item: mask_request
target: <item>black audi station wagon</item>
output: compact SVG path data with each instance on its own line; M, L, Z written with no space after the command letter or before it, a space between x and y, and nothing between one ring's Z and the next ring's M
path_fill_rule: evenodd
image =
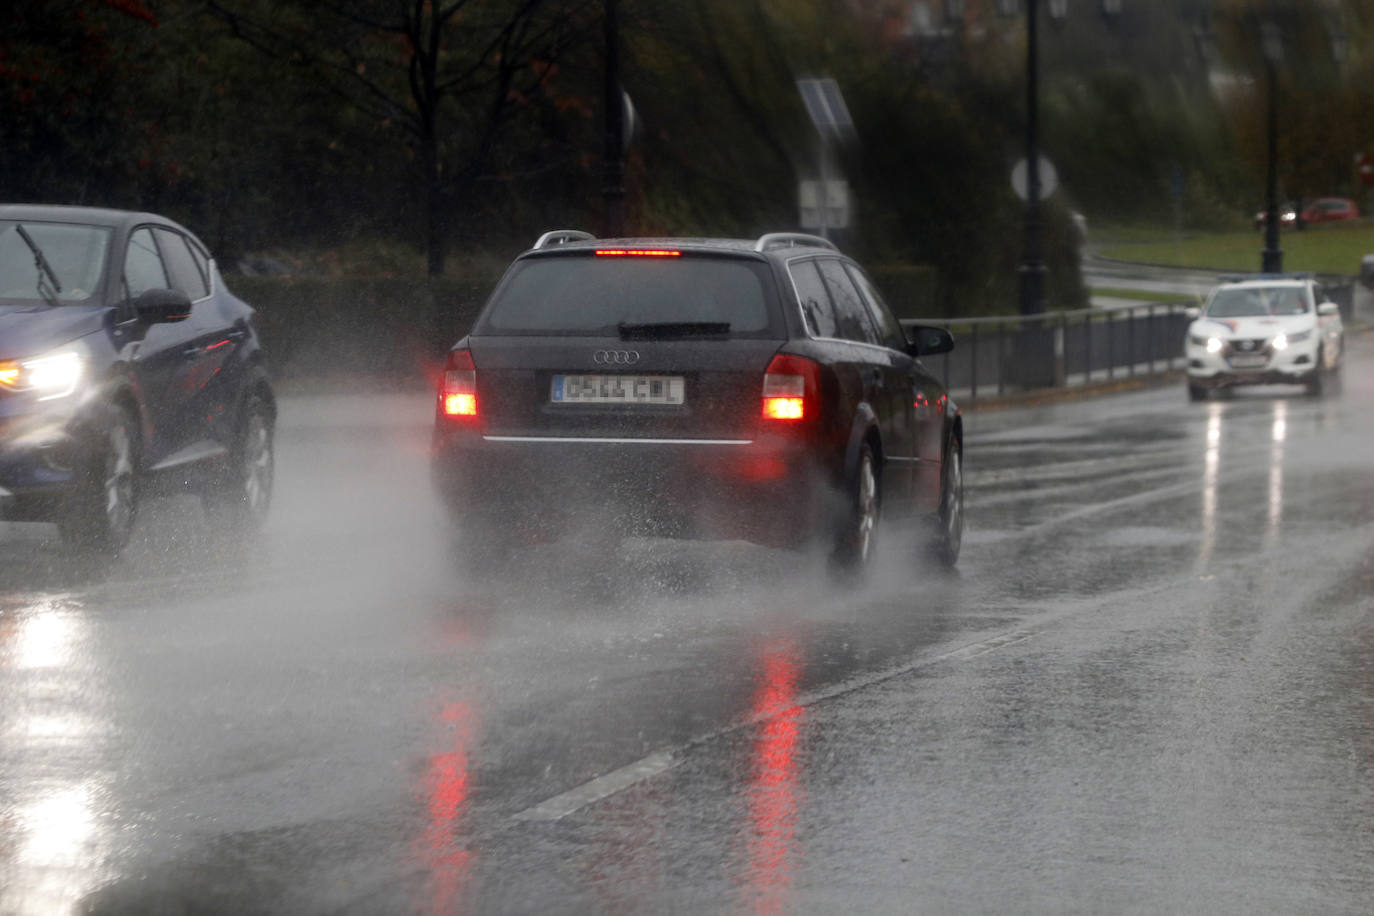
M115 553L128 541L141 498L160 488L198 491L217 525L244 529L259 524L267 511L272 482L275 404L249 306L228 292L204 244L181 225L153 214L76 207L0 205L0 518L56 522L64 539L82 548Z
M589 519L614 533L642 533L673 537L740 538L768 545L798 547L820 541L838 569L857 571L868 565L882 518L924 518L934 523L926 542L942 562L953 565L960 551L963 522L961 413L919 358L953 348L948 331L921 325L904 331L861 268L822 237L773 233L757 239L596 239L583 231L549 231L511 264L467 336L451 348L438 394L433 446L433 474L470 559L575 530Z

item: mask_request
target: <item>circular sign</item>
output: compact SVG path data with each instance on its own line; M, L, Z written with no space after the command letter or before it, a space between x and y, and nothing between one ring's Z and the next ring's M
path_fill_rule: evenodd
M1037 156L1040 185L1040 198L1050 197L1058 187L1058 180L1057 173L1052 163L1044 156ZM1023 200L1028 200L1028 161L1023 158L1014 167L1011 174L1011 183L1016 194Z

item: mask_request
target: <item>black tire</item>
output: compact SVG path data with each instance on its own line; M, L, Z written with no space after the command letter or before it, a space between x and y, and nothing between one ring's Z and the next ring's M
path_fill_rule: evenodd
M881 512L881 496L877 480L877 469L872 449L868 443L862 443L855 472L847 487L848 502L836 532L832 562L837 571L847 574L862 574L870 564L876 543Z
M262 395L252 394L246 400L239 423L236 440L217 479L203 495L203 502L207 513L214 521L236 532L249 533L258 530L264 524L270 507L275 469L273 412Z
M94 448L76 463L77 481L64 512L58 520L59 531L64 541L77 549L115 555L128 544L137 517L138 493L137 471L139 458L137 424L131 412L122 406L111 407L110 421L101 433Z
M1188 384L1188 390L1189 400L1192 402L1198 402L1206 400L1208 395L1208 390L1204 387Z
M1319 397L1323 395L1326 384L1326 371L1324 367L1324 351L1319 348L1316 359L1316 367L1306 383L1306 394L1311 397Z
M962 443L956 438L952 438L942 467L940 505L937 523L937 530L929 545L932 553L939 562L951 568L956 565L961 550L964 522L964 485L962 469Z

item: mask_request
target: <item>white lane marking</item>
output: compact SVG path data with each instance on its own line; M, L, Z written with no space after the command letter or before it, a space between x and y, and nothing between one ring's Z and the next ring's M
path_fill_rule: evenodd
M1031 627L1018 628L932 656L918 658L841 682L829 687L802 694L795 703L784 710L750 715L692 739L678 748L657 752L512 815L512 820L530 822L549 822L556 821L676 767L690 750L736 732L796 713L795 709L807 707L878 684L917 670L944 662L969 660L1031 639L1046 625L1042 623Z
M661 774L676 765L676 760L671 752L658 752L629 765L603 775L514 815L513 819L519 821L549 822L558 820L584 807L593 804L632 786Z

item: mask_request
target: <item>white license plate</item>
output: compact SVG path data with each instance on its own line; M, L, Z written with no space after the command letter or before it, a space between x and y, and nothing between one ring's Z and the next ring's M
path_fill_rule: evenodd
M1268 359L1266 356L1261 355L1257 356L1233 356L1230 361L1233 368L1261 368L1267 365Z
M684 378L679 376L593 375L553 375L550 398L552 403L678 405L684 404Z

